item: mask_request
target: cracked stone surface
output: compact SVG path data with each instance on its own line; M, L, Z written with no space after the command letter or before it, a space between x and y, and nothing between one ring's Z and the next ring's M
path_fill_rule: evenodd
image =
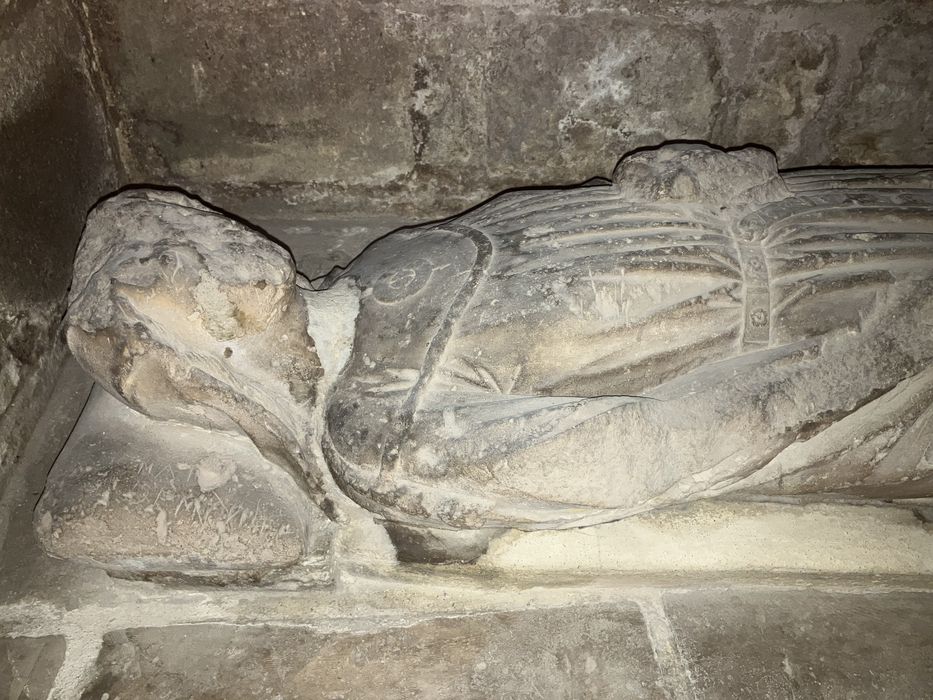
M665 605L680 649L699 697L729 698L918 698L928 696L933 685L933 603L929 594L905 594L846 596L809 592L758 591L739 594L732 592L701 592L665 595Z
M188 697L256 698L330 698L379 697L388 699L420 697L441 699L506 697L515 698L629 697L662 699L666 696L638 608L630 604L502 613L433 620L383 631L333 634L286 628L201 625L115 631L107 635L98 662L97 677L83 697L96 700L103 694L149 700Z

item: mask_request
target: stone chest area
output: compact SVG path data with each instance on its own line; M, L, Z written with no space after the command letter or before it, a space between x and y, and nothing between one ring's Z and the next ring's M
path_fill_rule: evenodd
M0 698L919 698L933 695L933 26L927 2L807 0L312 2L0 0Z

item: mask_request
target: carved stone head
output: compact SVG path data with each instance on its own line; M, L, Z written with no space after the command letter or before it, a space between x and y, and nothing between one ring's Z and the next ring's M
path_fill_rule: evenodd
M66 322L68 344L78 360L104 387L137 410L157 418L181 420L203 426L256 432L268 415L290 415L290 411L278 411L283 401L302 404L313 400L321 368L314 344L307 332L307 312L297 292L295 266L287 252L261 234L179 193L150 190L129 190L101 203L90 214L77 256Z

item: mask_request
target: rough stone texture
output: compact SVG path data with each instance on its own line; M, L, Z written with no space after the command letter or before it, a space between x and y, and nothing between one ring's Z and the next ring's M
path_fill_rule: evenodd
M610 523L586 528L528 532L512 531L492 541L487 553L476 563L481 567L510 572L647 572L763 572L786 571L867 575L912 573L933 576L933 528L930 524L933 508L923 510L910 504L782 503L715 499L653 511Z
M40 545L52 555L92 562L119 576L148 577L153 571L164 577L205 581L263 583L278 577L280 570L292 569L292 578L315 584L327 579L329 532L326 519L309 506L286 473L263 458L249 440L150 419L124 406L97 386L57 463L34 516Z
M862 72L858 81L850 85L846 99L833 110L841 131L849 135L839 148L839 159L850 162L877 162L878 153L893 152L908 154L912 162L933 163L933 110L930 105L933 98L933 16L928 13L927 22L914 27L904 24L894 24L876 29L869 40L859 51L859 62ZM896 122L910 128L890 129L892 117Z
M321 320L310 316L302 295L308 283L299 279L289 253L251 228L174 191L130 190L102 202L91 212L76 259L67 320L68 345L84 367L112 394L131 407L154 419L179 421L211 431L233 431L248 435L264 455L290 473L299 492L309 494L325 513L333 508L322 495L323 464L315 455L315 414L324 382L324 368L309 329ZM188 344L191 356L181 348Z
M852 596L798 592L761 591L740 594L733 592L697 592L664 596L677 644L687 664L698 698L928 698L933 684L933 608L929 594L903 594Z
M924 2L646 2L474 2L316 5L277 0L252 6L219 0L160 4L107 0L85 5L106 78L104 88L133 180L183 183L231 206L236 195L350 214L397 208L450 213L506 186L607 176L622 151L668 138L704 138L727 145L752 141L775 147L784 167L813 163L930 162L930 12ZM108 171L102 116L81 69L80 31L64 3L0 0L0 303L0 414L9 400L29 404L33 358L50 344L82 214L93 199L120 183L98 177ZM750 599L738 591L707 617L715 623L695 630L707 653L693 656L687 625L713 607L708 593L671 612L701 696L784 695L929 696L929 598L838 596L805 591L782 597L772 589ZM69 660L58 681L59 698L77 697L103 631L149 624L153 620L238 622L299 614L317 620L328 605L355 624L371 625L387 608L404 616L433 594L437 610L463 612L464 608L426 589L424 577L399 594L399 584L326 598L254 596L243 592L170 591L138 582L113 581L78 564L40 556L26 524L42 483L32 480L17 490L16 524L0 559L0 619L30 635L67 634ZM225 626L139 631L151 645L137 656L156 688L104 675L98 680L130 688L124 696L210 696L242 667L247 678L244 697L257 696L280 680L279 669L304 668L300 645L327 650L302 678L304 691L335 667L356 696L394 681L411 686L446 662L449 625L476 629L469 619L346 635L276 629L270 642L259 629ZM610 660L594 672L601 679L623 668L623 684L587 687L588 659L566 654L578 695L610 696L620 687L641 698L658 689L639 623L609 641L635 660ZM0 680L30 676L28 697L43 696L65 648L57 636L0 641ZM580 613L559 613L539 613L529 630L511 613L494 617L503 628L496 657L513 658L523 650L507 632L518 628L549 652L517 663L527 674L543 656L545 670L561 666L553 650L565 627L575 648L589 643L573 629ZM0 420L0 481L14 449L2 436L29 422L22 413ZM546 696L569 696L567 675L538 673L553 685L522 685ZM538 605L545 595L534 578L530 590L509 593L508 606ZM303 271L327 269L308 242L309 253L296 257ZM104 673L119 669L116 633L109 637ZM217 662L215 650L239 634L238 656ZM193 692L183 679L200 667L213 675ZM588 601L619 583L564 595ZM177 675L155 676L163 653L171 657ZM508 678L492 677L493 690L474 695L509 694ZM358 252L329 246L328 265ZM475 606L503 593L494 585L476 594ZM9 493L0 485L0 521L7 518ZM19 296L11 308L3 295L9 283ZM475 650L477 632L454 648ZM788 665L773 652L784 643ZM41 308L18 304L25 297L41 303ZM362 637L363 664L353 655ZM28 465L43 474L50 461Z
M610 186L509 192L450 221L388 235L369 248L338 278L362 290L354 349L328 400L324 449L336 481L355 501L393 522L447 529L575 527L609 521L663 506L730 493L834 493L888 498L931 495L933 444L933 302L933 197L929 171L834 172L791 193L769 154L757 148L728 151L684 144L643 151L621 161Z
M43 491L48 473L77 421L92 389L93 382L71 357L66 355L61 371L53 383L53 389L19 460L15 463L0 497L0 606L25 597L33 597L39 589L67 592L77 582L74 572L61 572L62 561L50 557L39 547L33 523L33 511L37 500ZM102 570L94 569L93 586L98 586L109 578ZM26 631L32 636L39 636L40 632L32 628Z
M48 697L65 652L65 639L60 636L47 636L38 638L26 637L10 638L0 636L0 695L7 700L43 700Z
M583 180L594 175L605 175L615 159L631 149L672 139L699 139L713 136L705 122L716 111L723 95L713 35L708 25L694 25L612 11L561 14L547 11L528 15L498 14L491 33L490 63L486 70L486 130L488 175L495 181L509 183Z
M149 417L190 423L207 431L239 431L295 479L295 489L337 521L343 494L383 519L403 561L474 560L501 529L556 529L605 523L667 506L718 496L828 494L881 498L929 497L933 492L933 325L933 193L929 169L875 169L780 174L770 153L753 147L730 151L683 143L640 152L621 161L609 183L577 188L536 189L507 193L448 222L399 230L375 242L348 266L312 285L298 276L287 252L249 227L179 193L133 188L103 202L91 212L77 257L67 320L69 345L82 366L116 397ZM77 443L52 471L50 493L78 493L68 478L88 448ZM65 498L37 520L45 538L59 517L76 524ZM98 545L77 546L67 537L57 554L86 557ZM120 460L109 454L92 465L105 481L108 462L118 469Z
M432 620L405 627L366 632L327 634L292 628L201 625L127 630L108 634L98 662L98 677L82 697L96 700L103 694L149 700L184 697L251 698L436 698L558 698L601 697L666 698L638 607L628 603L611 605L504 613Z
M0 4L0 456L0 484L6 467L16 456L40 407L60 349L58 333L74 252L88 207L99 197L114 187L116 182L103 112L91 81L79 23L67 2L61 0L26 1Z
M778 25L772 30L752 35L750 43L748 35L721 38L729 44L733 62L728 68L735 79L716 112L722 134L732 134L736 140L772 145L789 164L800 165L820 156L842 162L849 161L846 145L851 137L840 129L837 138L828 143L820 143L828 138L834 116L833 102L848 98L830 94L840 86L834 84L843 68L840 64L840 50L848 47L848 40L836 29L816 24L800 30L782 31ZM869 163L885 157L882 150L863 155ZM850 78L861 92L865 87L860 80ZM882 129L891 129L891 123L885 123ZM797 152L788 152L792 143ZM885 65L878 68L883 71L889 68Z
M99 54L131 179L182 184L220 204L255 196L314 204L319 211L413 209L434 215L451 212L508 186L576 181L609 173L618 157L629 150L671 139L700 139L728 146L757 143L774 148L783 167L854 162L896 164L933 162L930 17L924 2L893 1L761 3L756 0L682 2L499 2L495 0L312 3L274 2L245 4L229 1L162 3L108 0L89 6L89 23Z

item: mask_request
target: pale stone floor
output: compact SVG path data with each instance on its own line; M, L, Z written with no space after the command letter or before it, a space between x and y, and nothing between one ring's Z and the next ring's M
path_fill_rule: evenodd
M0 698L224 698L933 698L933 577L926 574L851 574L619 573L611 575L510 575L460 568L402 567L387 573L342 567L333 589L297 591L165 586L153 583L116 580L92 568L48 558L38 550L31 533L31 510L43 488L44 478L83 405L90 385L73 363L66 363L49 407L18 464L0 505ZM358 252L378 230L388 231L398 223L384 218L370 223L327 220L312 247L305 227L279 219L265 222L269 231L291 246L304 270L312 277Z

